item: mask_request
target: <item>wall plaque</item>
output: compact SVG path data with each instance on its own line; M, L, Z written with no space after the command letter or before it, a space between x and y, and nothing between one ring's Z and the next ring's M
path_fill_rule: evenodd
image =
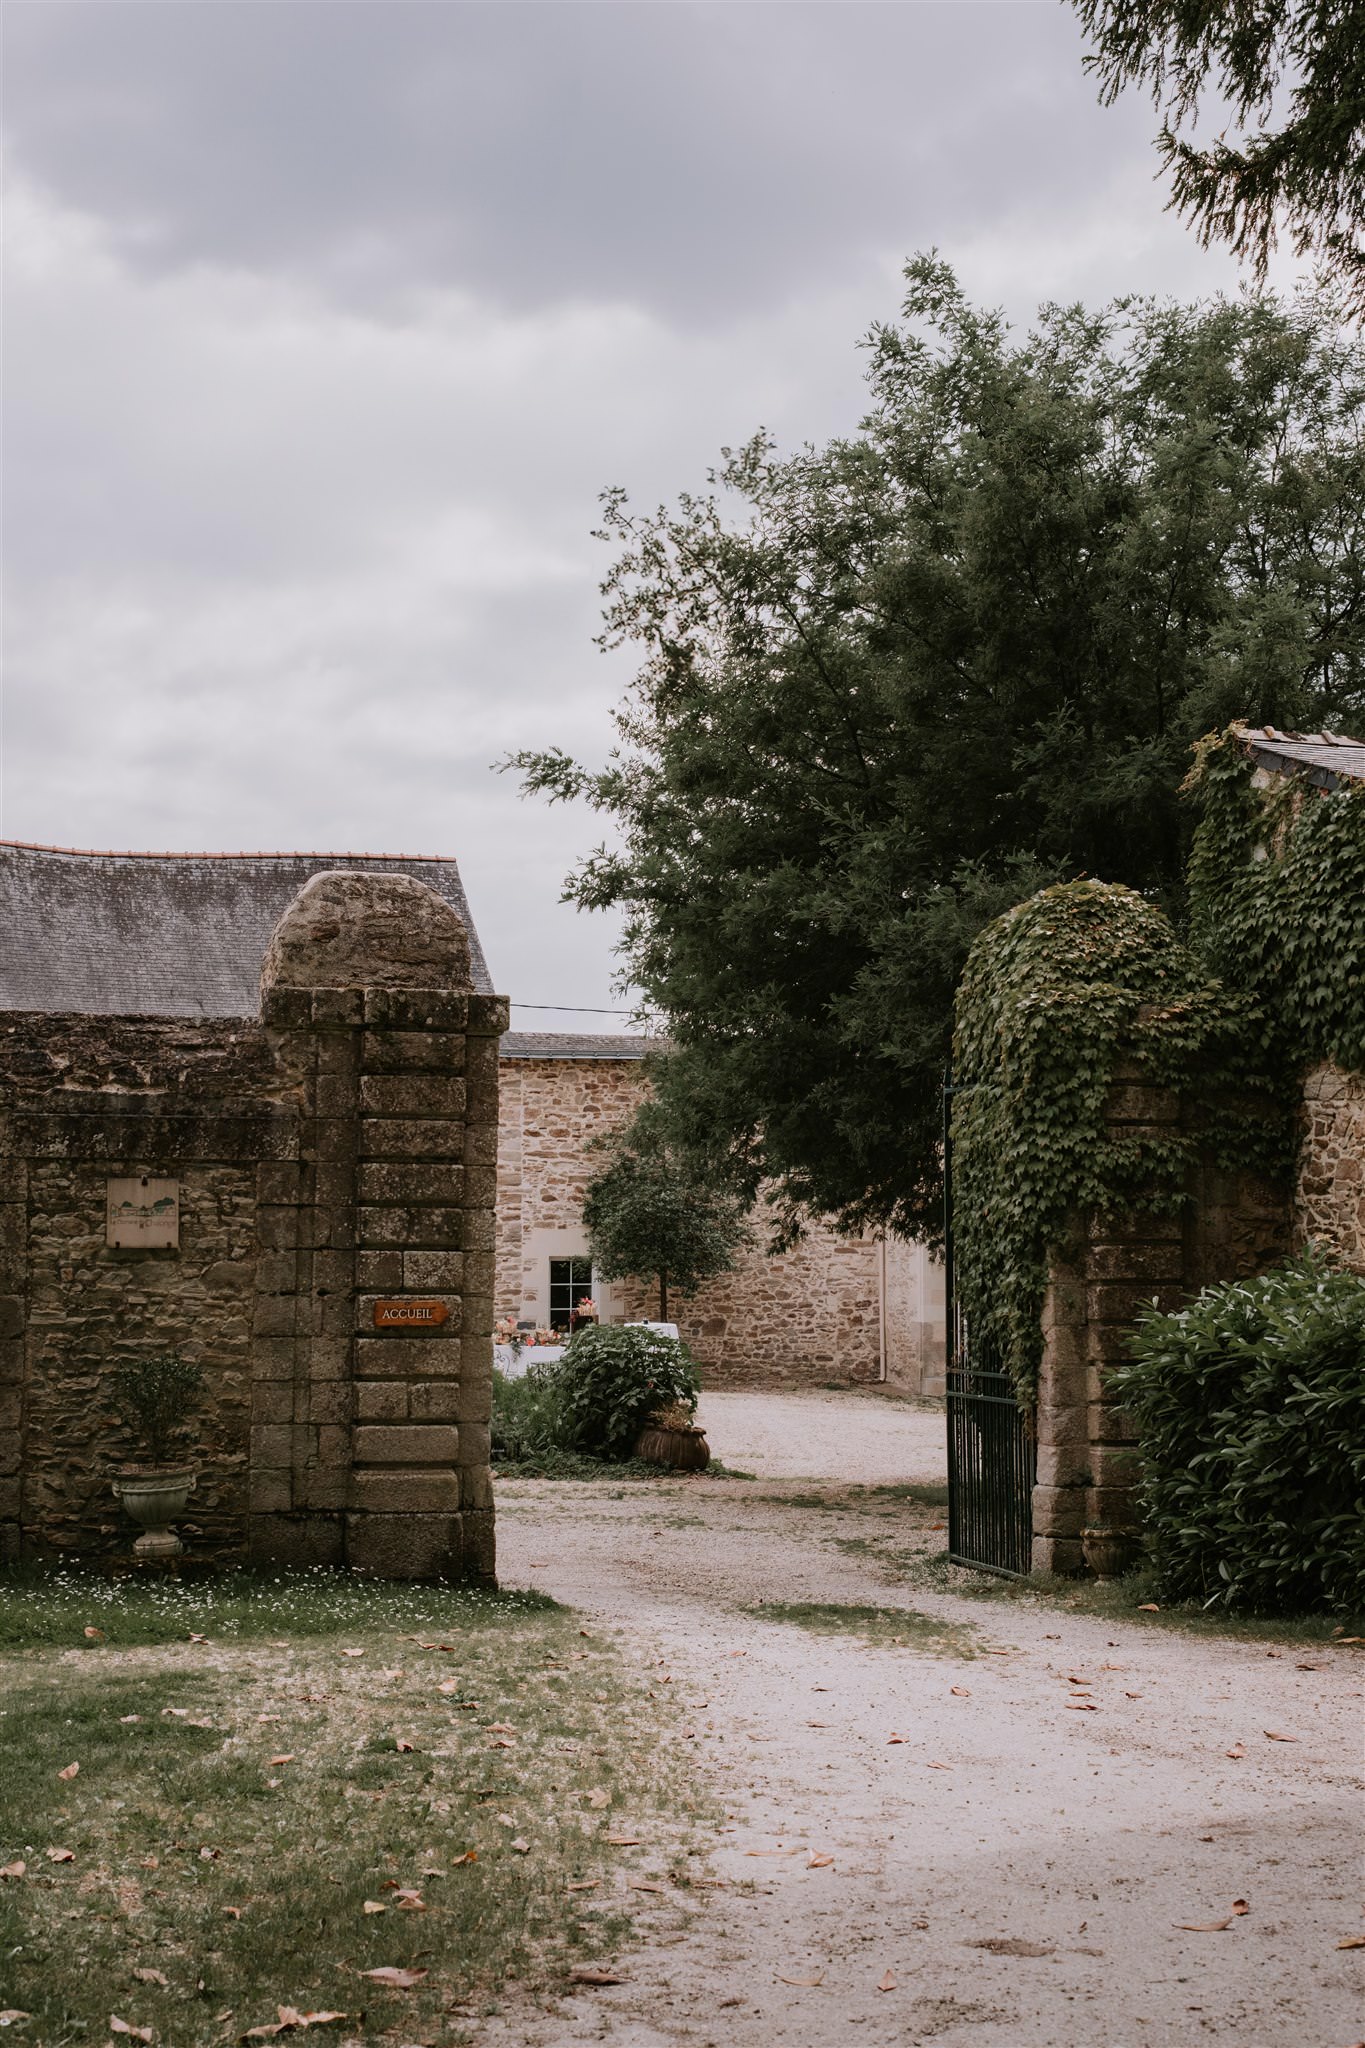
M432 1327L441 1325L448 1319L449 1309L447 1303L437 1300L393 1299L376 1301L374 1305L374 1325L378 1328L391 1328Z
M106 1183L106 1242L109 1247L179 1248L179 1184L175 1179L133 1178L110 1178Z

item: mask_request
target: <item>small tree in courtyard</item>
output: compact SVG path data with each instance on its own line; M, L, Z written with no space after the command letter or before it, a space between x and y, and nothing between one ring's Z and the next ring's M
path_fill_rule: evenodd
M668 1321L668 1288L687 1294L700 1282L730 1269L747 1234L741 1208L731 1194L698 1176L665 1142L656 1116L647 1108L621 1133L603 1143L611 1158L588 1185L583 1212L596 1271L606 1280L656 1274L659 1288L659 1320Z

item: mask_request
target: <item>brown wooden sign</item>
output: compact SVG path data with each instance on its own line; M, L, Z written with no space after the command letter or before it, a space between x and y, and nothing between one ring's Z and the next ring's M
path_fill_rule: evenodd
M374 1305L374 1324L376 1328L403 1328L440 1326L448 1319L449 1309L447 1303L437 1300L408 1299L377 1300Z

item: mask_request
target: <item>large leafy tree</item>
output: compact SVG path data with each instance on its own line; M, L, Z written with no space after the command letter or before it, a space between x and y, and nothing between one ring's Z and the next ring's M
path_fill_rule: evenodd
M1095 47L1087 62L1110 103L1127 84L1148 87L1164 119L1157 145L1172 176L1172 204L1192 221L1204 244L1222 238L1251 260L1262 280L1282 216L1297 250L1336 272L1360 312L1365 312L1365 4L1360 0L1072 0ZM1190 136L1201 115L1217 119L1220 99L1240 133L1199 141Z
M619 491L606 497L605 536L619 551L606 583L606 643L635 642L642 661L606 768L590 771L557 749L517 757L529 788L587 798L615 828L566 885L579 905L624 908L624 971L666 1021L674 1049L655 1077L671 1137L751 1197L766 1183L781 1235L807 1205L852 1228L880 1221L913 1236L938 1224L940 1093L955 985L972 938L988 919L1044 882L1083 874L1130 883L1178 909L1187 824L1176 794L1195 737L1238 716L1300 728L1357 719L1365 690L1365 355L1321 297L1045 309L1027 336L968 304L947 267L927 257L910 266L903 320L869 336L871 407L860 433L781 460L764 435L725 457L710 492L639 518Z

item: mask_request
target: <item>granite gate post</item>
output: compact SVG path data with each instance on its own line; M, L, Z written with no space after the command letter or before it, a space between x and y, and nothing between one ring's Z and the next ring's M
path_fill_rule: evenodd
M248 1546L254 1560L345 1564L395 1578L495 1581L490 1449L498 1044L507 1023L506 1000L471 990L467 933L457 914L436 893L410 876L338 871L312 877L283 915L265 952L260 1014L299 1116L298 1158L259 1166Z

